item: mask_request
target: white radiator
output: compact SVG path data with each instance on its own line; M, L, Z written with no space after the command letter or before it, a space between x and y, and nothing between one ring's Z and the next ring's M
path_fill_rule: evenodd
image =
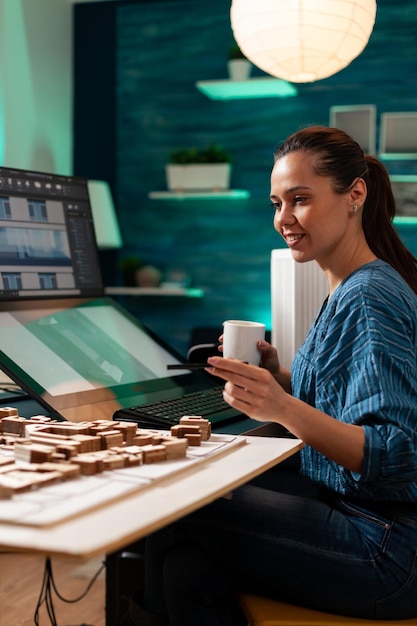
M283 366L290 369L295 354L302 343L313 321L329 291L328 283L323 273L315 261L300 263L294 261L289 249L274 249L271 254L271 342L278 350L280 361Z

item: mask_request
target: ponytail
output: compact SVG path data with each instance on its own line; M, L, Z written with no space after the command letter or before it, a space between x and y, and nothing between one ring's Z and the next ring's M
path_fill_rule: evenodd
M396 212L396 206L388 173L382 163L372 155L366 155L368 170L367 176L363 176L367 184L368 194L363 208L362 221L363 228L368 245L374 254L395 268L412 289L417 294L417 260L402 242L393 224L393 220Z

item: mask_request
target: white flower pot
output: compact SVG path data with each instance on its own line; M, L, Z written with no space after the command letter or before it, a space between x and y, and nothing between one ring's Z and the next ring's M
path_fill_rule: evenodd
M228 61L228 65L229 79L237 81L243 81L248 79L250 75L252 66L251 62L245 59L232 59Z
M206 164L190 164L184 165L170 164L166 165L166 171L167 185L169 190L178 192L195 190L208 191L213 191L229 189L230 183L231 167L230 163L210 163Z

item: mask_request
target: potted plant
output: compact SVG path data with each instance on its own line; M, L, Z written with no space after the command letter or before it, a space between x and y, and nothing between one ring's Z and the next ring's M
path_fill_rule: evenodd
M232 80L241 81L246 80L249 78L251 70L251 62L247 58L242 52L238 44L235 41L230 48L229 53L228 67L229 77Z
M186 148L174 150L170 155L170 161L166 166L167 185L169 190L178 192L197 191L216 191L228 189L230 185L231 165L231 156L219 145L211 145L206 148L201 149L191 148Z
M124 286L136 286L136 280L135 275L138 270L143 267L143 262L139 257L133 256L127 256L119 260L119 267L122 273Z

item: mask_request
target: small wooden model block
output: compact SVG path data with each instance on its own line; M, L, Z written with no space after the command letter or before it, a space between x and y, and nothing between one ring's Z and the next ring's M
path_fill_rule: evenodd
M15 492L27 491L36 486L44 486L61 479L60 473L54 471L41 473L36 471L36 466L28 466L24 468L16 465L10 466L10 472L0 474L0 493L4 494L3 497L9 497Z
M25 435L25 427L27 423L26 419L15 415L4 417L1 419L2 433L5 434L13 434L22 437Z
M161 445L148 445L142 447L143 461L145 463L153 463L160 462L166 460L167 456L165 446Z
M171 427L171 433L173 437L186 438L190 446L198 446L201 444L202 436L199 426L189 425L183 424L179 424Z
M161 437L160 442L165 448L166 452L166 459L169 460L183 458L186 456L186 452L188 445L188 440L185 438L180 439L175 437Z
M200 429L203 441L207 441L211 435L211 424L209 420L205 419L200 416L183 416L180 420L180 425L191 425L198 426Z
M136 445L141 446L148 445L152 444L154 435L145 431L138 431L138 433L132 440L131 445Z
M137 427L136 423L124 422L113 422L113 428L121 432L123 436L123 440L128 446L132 443L137 433Z
M29 463L42 463L47 461L51 461L53 453L53 449L49 446L33 443L22 443L16 442L14 447L15 453L15 458L17 461L21 461Z
M0 408L0 419L4 418L2 417L13 416L18 416L18 411L16 408L12 407L4 407Z

